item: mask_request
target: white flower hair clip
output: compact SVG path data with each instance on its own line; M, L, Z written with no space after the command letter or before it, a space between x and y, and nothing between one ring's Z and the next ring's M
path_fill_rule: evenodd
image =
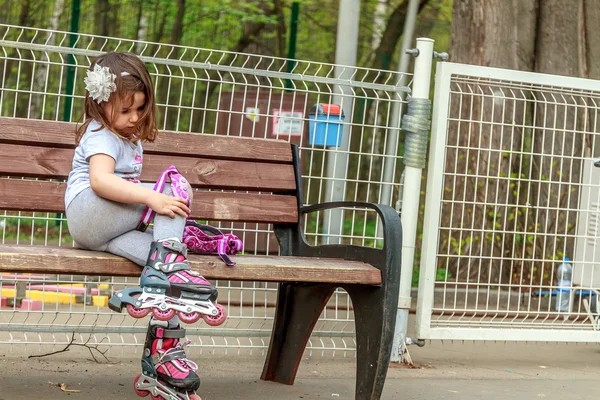
M91 98L99 104L100 104L109 100L111 93L116 92L116 85L115 83L116 75L110 72L109 67L103 67L97 64L96 63L93 70L88 70L87 75L84 79L84 83L86 84L85 88L89 93Z

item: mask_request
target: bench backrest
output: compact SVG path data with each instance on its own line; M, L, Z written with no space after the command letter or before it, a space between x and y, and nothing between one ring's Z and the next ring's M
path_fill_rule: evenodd
M141 181L154 182L162 171L170 165L175 165L188 180L194 188L219 189L195 194L191 218L218 221L273 223L297 223L301 187L297 148L284 141L276 140L161 131L155 143L144 143L144 162ZM0 210L19 211L64 212L64 201L65 181L70 171L74 149L74 131L76 124L71 123L0 117L0 176L42 178L38 180L0 179Z

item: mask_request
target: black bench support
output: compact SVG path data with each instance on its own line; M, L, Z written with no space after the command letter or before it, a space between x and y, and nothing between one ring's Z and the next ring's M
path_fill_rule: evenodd
M288 384L293 384L307 342L319 316L337 286L349 292L354 308L357 350L356 400L377 400L381 397L391 353L397 310L401 264L402 231L400 219L395 210L388 206L356 202L332 202L300 208L301 215L320 210L343 207L354 207L374 209L379 215L383 224L384 248L379 249L347 245L332 245L310 246L304 237L302 220L297 224L276 225L275 230L280 246L282 255L328 258L340 258L368 263L379 269L382 275L382 285L378 287L364 285L332 284L281 283L279 288L277 307L270 345L261 379Z

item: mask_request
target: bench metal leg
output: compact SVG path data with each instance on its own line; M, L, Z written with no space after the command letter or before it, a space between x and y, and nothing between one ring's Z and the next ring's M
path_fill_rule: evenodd
M292 385L294 382L300 361L315 324L336 287L335 285L327 284L292 283L280 283L276 312L271 340L261 379Z
M384 288L361 287L350 287L346 289L350 295L354 309L357 348L356 393L355 400L378 400L381 396L386 377L391 354L397 303L397 295L393 300L389 291L386 299Z

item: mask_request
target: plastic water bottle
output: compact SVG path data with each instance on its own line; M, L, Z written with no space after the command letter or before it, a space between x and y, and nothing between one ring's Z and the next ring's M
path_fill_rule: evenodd
M555 307L557 312L569 312L570 304L570 296L571 286L572 272L573 268L568 257L565 257L562 263L558 266L557 270L558 286L558 291L556 299L556 303Z

